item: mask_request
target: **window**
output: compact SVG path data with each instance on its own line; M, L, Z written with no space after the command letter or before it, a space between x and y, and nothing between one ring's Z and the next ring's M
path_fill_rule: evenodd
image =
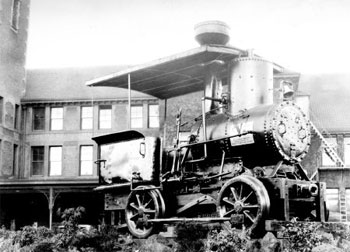
M350 137L345 137L344 140L344 161L346 165L346 166L350 166Z
M131 128L142 128L143 124L143 106L132 106L131 109Z
M17 167L18 161L18 146L19 145L15 144L13 146L13 167L12 174L10 175L14 175Z
M33 130L44 130L45 128L45 107L36 107L38 108L33 108Z
M3 112L4 102L3 97L0 96L0 123L2 123L3 117Z
M62 147L60 146L56 146L54 147L50 147L49 161L50 171L50 173L49 171L50 176L57 176L62 175Z
M350 219L350 189L346 189L345 191L345 195L346 213L348 214L346 214L348 222Z
M339 196L339 189L326 188L326 196L327 206L330 212L329 219L329 221L340 221L340 215Z
M93 107L89 107L85 106L87 107L81 107L81 129L92 129L93 127Z
M93 175L93 146L81 146L80 151L80 175Z
M20 0L13 0L12 5L12 9L11 24L12 28L17 31L19 27L19 23L20 7Z
M15 104L15 112L14 127L15 129L19 129L19 120L20 114L19 105Z
M322 157L322 166L336 166L336 163L330 158L326 152L325 147L323 144ZM329 146L331 146L334 150L336 153L337 149L337 142L335 137L331 137L333 138L326 138L326 140Z
M63 128L63 108L61 107L57 107L55 108L51 108L51 130L62 130Z
M32 175L35 176L39 175L43 175L44 169L44 146L37 146L31 148L32 159Z
M104 105L99 107L99 128L102 129L110 129L111 127L111 122L112 110L110 105Z
M149 128L158 128L159 126L159 106L157 105L149 105Z

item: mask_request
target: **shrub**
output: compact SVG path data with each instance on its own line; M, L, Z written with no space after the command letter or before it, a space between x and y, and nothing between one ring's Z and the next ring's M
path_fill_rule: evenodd
M59 209L58 214L61 214L61 218L63 219L62 223L63 227L59 234L57 236L58 243L57 245L58 247L67 248L75 240L79 230L79 222L85 212L85 208L78 206L80 207L65 209L62 214Z
M187 223L181 223L176 226L176 231L177 235L176 240L179 246L178 249L179 252L186 251L203 251L205 250L205 246L204 239L206 239L209 231L209 227L206 225Z
M232 229L232 233L224 230L217 231L219 230L211 230L209 233L208 237L207 246L209 251L226 252L234 251L237 252L242 252L246 251L247 245L248 240L249 240L244 231Z
M284 238L287 242L285 242L284 251L289 252L299 252L301 251L306 252L311 251L313 247L319 246L322 242L322 238L320 234L316 232L322 225L321 223L311 222L297 222L295 219L288 223L287 223L283 230Z

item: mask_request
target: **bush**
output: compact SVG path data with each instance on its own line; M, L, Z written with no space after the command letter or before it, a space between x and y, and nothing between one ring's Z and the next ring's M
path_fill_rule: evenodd
M197 224L185 223L181 223L176 226L176 231L177 235L176 240L179 246L178 249L179 252L186 251L205 251L205 246L204 239L206 239L209 231L209 227L205 225Z
M322 225L321 223L311 222L297 222L295 219L285 225L283 232L285 241L284 251L289 252L299 252L301 251L306 252L311 251L313 247L319 246L322 242L322 237L317 231Z
M233 228L232 232L230 232L223 230L217 231L219 230L211 230L208 236L207 246L209 251L226 252L234 251L237 252L242 252L246 251L247 245L247 243L249 239L246 235L244 231L238 230L234 230Z
M17 232L14 238L14 243L20 243L18 244L22 247L27 246L33 245L31 244L37 243L44 239L47 239L53 237L53 232L49 229L45 227L41 227L37 228L30 226L25 226L21 229L22 230Z

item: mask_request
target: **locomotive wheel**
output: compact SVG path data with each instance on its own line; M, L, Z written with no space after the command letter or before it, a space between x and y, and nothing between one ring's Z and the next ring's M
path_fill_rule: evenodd
M267 217L270 207L270 200L267 191L261 181L253 177L242 175L233 178L225 183L218 196L218 210L220 217L224 217L243 216L243 225L249 234L254 234L263 226L265 218Z
M165 208L164 201L159 191L155 189L149 189L151 187L141 186L136 188L136 190L131 192L128 199L125 211L125 217L128 228L131 234L139 238L147 238L154 230L156 224L149 222L149 220L158 218L164 214Z

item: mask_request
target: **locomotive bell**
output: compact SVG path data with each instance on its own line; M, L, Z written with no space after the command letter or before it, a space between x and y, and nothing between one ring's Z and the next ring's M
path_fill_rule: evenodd
M293 97L294 93L293 87L293 83L289 82L290 81L286 81L282 80L280 84L283 97L283 99L289 99Z

